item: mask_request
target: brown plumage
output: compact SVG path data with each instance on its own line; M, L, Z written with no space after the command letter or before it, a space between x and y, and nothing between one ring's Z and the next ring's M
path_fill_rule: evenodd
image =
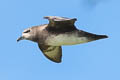
M105 35L98 35L91 33L80 30L77 29L74 24L77 19L75 18L71 19L63 17L51 16L48 16L44 17L44 18L49 20L49 24L42 25L38 26L34 26L30 28L24 30L22 36L23 37L21 37L16 41L22 40L24 39L33 41L38 43L38 45L40 49L47 58L55 62L59 63L61 62L62 54L62 50L61 46L64 45L72 45L84 43L100 39L107 38L107 36Z

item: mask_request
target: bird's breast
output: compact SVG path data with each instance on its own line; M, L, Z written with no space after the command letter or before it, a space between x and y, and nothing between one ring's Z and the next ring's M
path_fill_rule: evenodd
M83 43L88 42L88 39L85 37L79 37L77 33L67 33L65 34L53 35L49 36L46 40L46 43L49 45L55 46L68 45L73 45Z

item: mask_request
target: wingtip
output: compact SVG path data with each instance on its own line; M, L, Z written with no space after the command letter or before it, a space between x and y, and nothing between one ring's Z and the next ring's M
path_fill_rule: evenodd
M54 61L57 63L61 63L63 61L59 60L61 61Z
M57 60L54 60L49 58L50 61L57 63L61 63L63 61L61 59Z
M77 21L77 18L73 18L74 21Z

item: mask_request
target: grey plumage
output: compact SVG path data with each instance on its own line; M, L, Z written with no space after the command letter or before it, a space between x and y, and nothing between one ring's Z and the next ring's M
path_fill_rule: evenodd
M47 16L43 18L50 20L49 21L49 24L46 24L38 26L34 26L30 28L24 30L22 36L23 37L21 37L16 41L22 40L24 39L33 41L38 43L38 45L40 49L47 58L53 61L58 63L61 62L62 54L62 50L61 46L64 45L72 45L84 43L100 39L107 38L107 36L105 35L98 35L90 33L80 30L77 29L74 24L77 19L75 18L71 19L62 17L51 16Z

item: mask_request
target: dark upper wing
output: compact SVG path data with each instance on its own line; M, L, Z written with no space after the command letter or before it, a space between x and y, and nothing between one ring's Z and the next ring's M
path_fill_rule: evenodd
M61 46L50 46L38 44L38 45L40 49L46 57L52 61L57 62L55 63L60 63L61 62L62 54L62 50Z
M74 24L77 19L75 18L72 19L63 17L51 16L47 16L43 18L50 20L49 21L49 23L47 29L50 31L56 32L54 31L60 32L58 31L63 32L67 32L71 31L76 30L76 26L75 28Z

